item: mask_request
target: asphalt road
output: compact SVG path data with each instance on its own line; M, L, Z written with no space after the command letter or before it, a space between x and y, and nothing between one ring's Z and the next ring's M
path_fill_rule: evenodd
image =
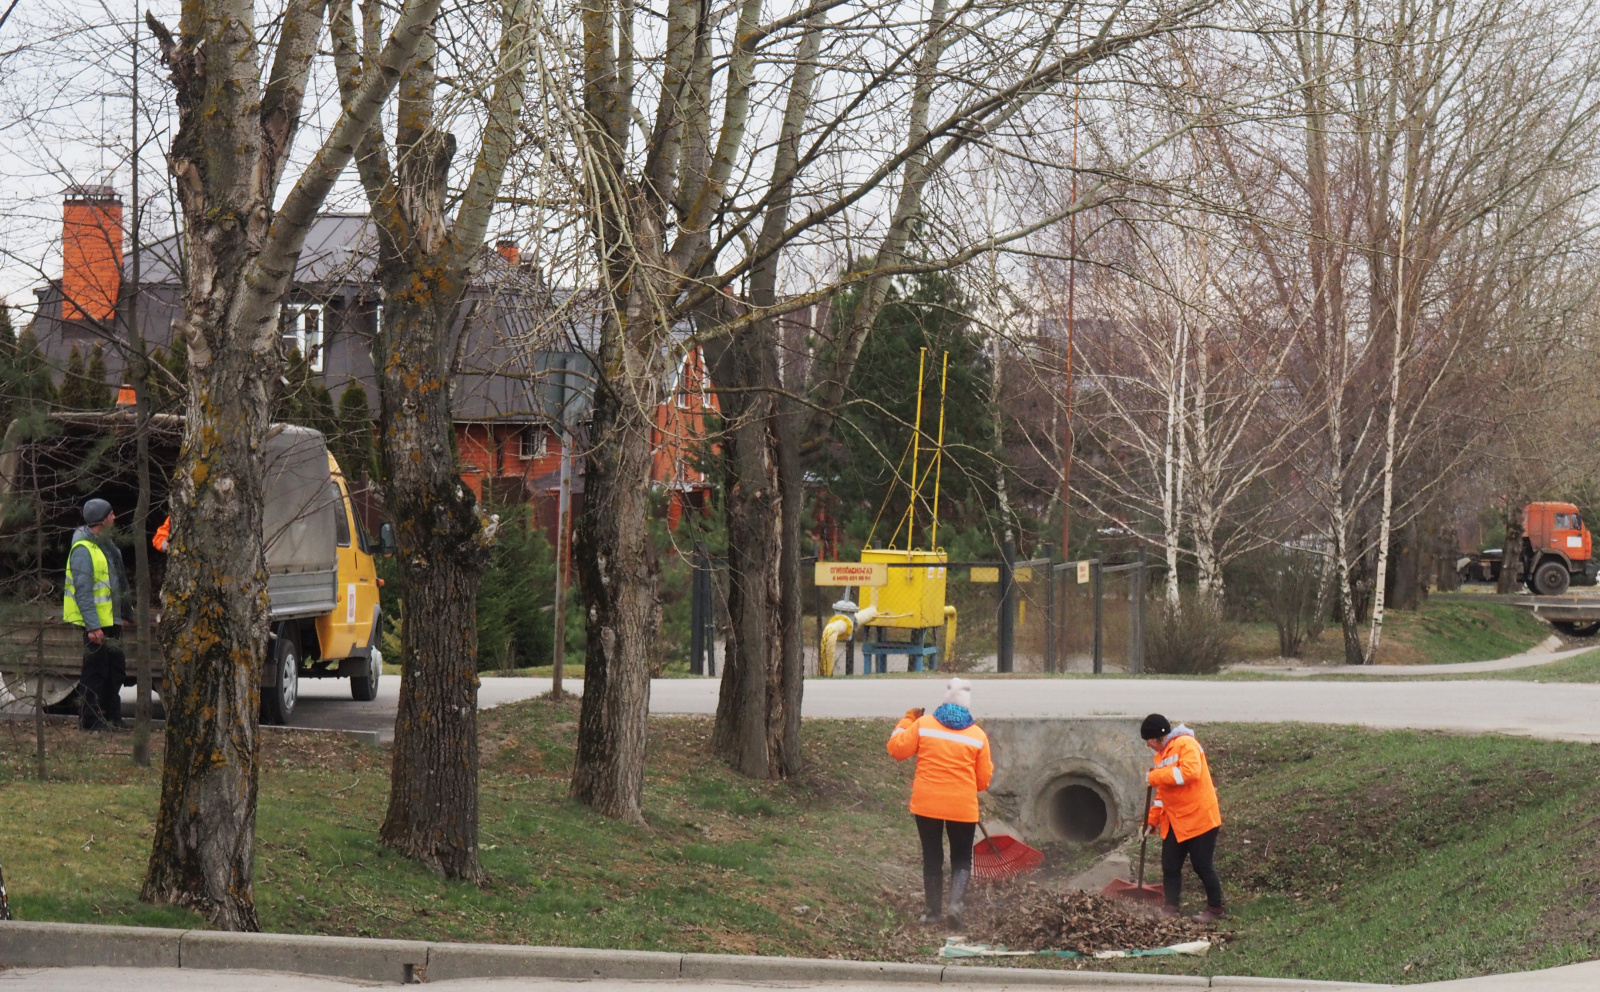
M1538 683L1527 681L1347 681L1331 682L993 678L975 680L973 710L981 717L1062 717L1164 713L1175 720L1267 722L1291 721L1506 734L1585 742L1600 741L1600 684ZM937 706L942 694L943 679L861 678L808 679L803 710L807 717L896 718L912 706ZM392 738L400 679L386 675L375 702L352 701L346 680L304 680L292 723L299 727L378 731L384 740ZM664 679L653 682L651 708L655 714L715 714L719 679ZM549 679L487 677L482 680L479 706L485 709L548 692ZM581 693L581 682L568 679L567 688Z

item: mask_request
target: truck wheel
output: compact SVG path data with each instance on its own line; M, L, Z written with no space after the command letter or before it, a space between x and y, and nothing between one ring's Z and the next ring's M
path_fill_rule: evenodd
M261 709L261 721L264 725L285 725L292 714L297 700L299 675L297 652L291 638L281 633L276 640L276 650L274 654L274 676L272 686L263 687Z
M1570 576L1565 566L1557 561L1547 561L1539 566L1534 574L1533 586L1537 594L1550 596L1559 595L1565 592L1569 586Z
M365 675L352 676L350 685L352 698L357 701L368 702L377 699L379 683L382 673L382 655L378 648L374 647L369 650Z

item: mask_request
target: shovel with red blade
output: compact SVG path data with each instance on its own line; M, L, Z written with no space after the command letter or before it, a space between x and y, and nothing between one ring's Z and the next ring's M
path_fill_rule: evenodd
M1147 832L1141 840L1140 854L1137 880L1132 882L1120 878L1112 880L1102 891L1102 896L1122 898L1140 902L1161 903L1165 900L1164 889L1161 885L1144 883L1146 851L1149 836ZM1153 787L1147 786L1147 792L1145 812L1145 823L1147 823L1153 795Z
M984 838L973 846L973 876L981 880L997 880L1014 878L1032 871L1042 863L1043 854L1016 837L1006 834L990 836L980 820L978 827Z

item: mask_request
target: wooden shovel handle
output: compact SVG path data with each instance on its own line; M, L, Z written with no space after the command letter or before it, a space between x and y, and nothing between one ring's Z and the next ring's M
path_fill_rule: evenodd
M987 833L980 818L977 825L979 830L982 834L984 839L989 845L991 849L991 853L998 857L999 853L998 849L994 842Z

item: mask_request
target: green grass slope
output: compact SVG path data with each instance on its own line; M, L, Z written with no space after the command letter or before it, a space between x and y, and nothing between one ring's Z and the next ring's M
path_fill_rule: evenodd
M733 775L708 755L709 720L653 719L643 828L598 818L566 798L576 705L531 701L487 712L483 718L482 858L492 880L484 887L446 882L375 844L388 790L386 753L318 735L264 733L255 891L264 927L272 931L604 947L929 960L942 933L917 929L908 913L918 888L916 841L905 803L911 770L883 754L887 721L807 721L810 770L793 783L754 783ZM1592 812L1597 748L1532 740L1291 725L1205 725L1197 728L1213 764L1226 822L1219 852L1233 937L1204 960L1151 959L1125 969L1392 982L1429 981L1567 963L1600 955L1600 818ZM170 926L198 926L194 914L137 902L157 793L158 770L133 769L126 757L129 739L50 728L49 782L34 781L31 728L0 723L0 857L18 918ZM1067 874L1085 852L1051 849L1047 869ZM1201 895L1191 875L1185 901L1198 910Z
M1550 627L1524 610L1503 604L1429 601L1416 611L1391 610L1386 613L1379 659L1380 664L1417 665L1491 660L1518 654L1540 643L1553 632ZM1244 623L1239 653L1246 660L1264 660L1278 657L1277 633L1270 623ZM1325 629L1318 641L1305 647L1305 660L1333 663L1343 662L1342 645L1337 626Z

